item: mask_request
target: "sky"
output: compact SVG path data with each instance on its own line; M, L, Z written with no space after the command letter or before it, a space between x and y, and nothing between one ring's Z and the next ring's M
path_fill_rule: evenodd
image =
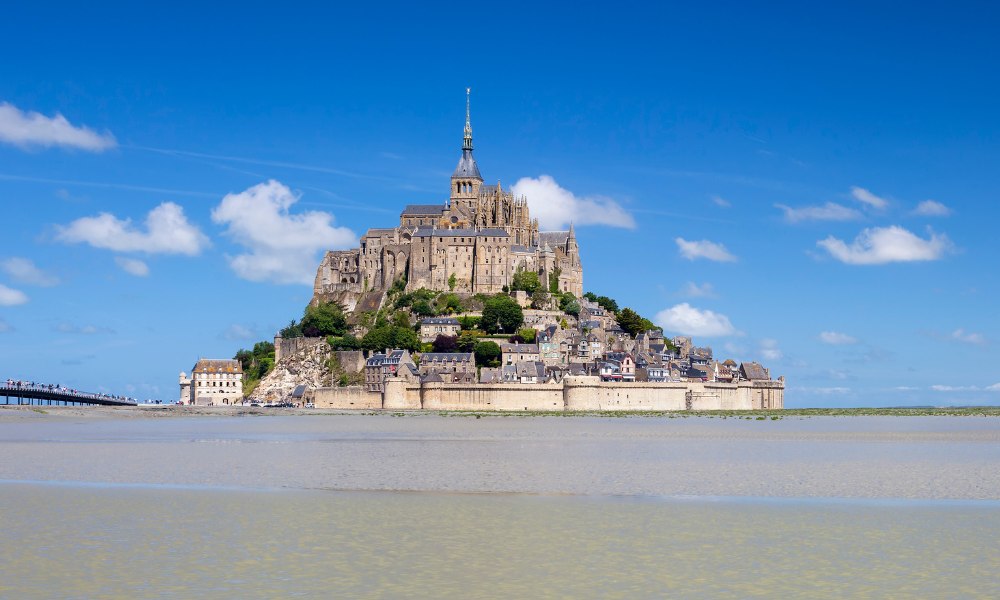
M5 226L0 251L0 377L50 382L87 390L171 400L178 396L177 377L201 357L228 358L302 315L323 251L353 247L367 228L393 226L405 204L444 203L461 149L466 87L470 87L476 161L485 179L524 194L544 230L576 225L587 290L616 299L662 325L668 335L691 335L720 359L757 360L787 380L786 407L1000 404L998 287L1000 158L997 9L989 4L837 3L832 4L646 3L564 7L530 3L380 3L374 7L296 4L67 4L39 2L9 7L0 23L0 205Z

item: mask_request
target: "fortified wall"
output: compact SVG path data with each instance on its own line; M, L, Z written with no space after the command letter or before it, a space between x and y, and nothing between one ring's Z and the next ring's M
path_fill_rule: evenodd
M692 410L758 410L783 408L784 383L780 381L745 381L737 383L633 383L603 382L596 376L567 376L560 384L496 384L412 383L396 378L386 379L384 392L369 392L360 387L322 388L314 390L313 400L318 408L348 409L518 411L669 411Z

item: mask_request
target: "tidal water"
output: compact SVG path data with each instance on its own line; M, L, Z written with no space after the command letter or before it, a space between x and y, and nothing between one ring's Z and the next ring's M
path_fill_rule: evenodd
M782 422L721 422L717 420L407 417L346 416L236 419L28 420L0 424L0 598L273 598L298 597L451 598L995 598L1000 587L1000 512L996 421L985 419L825 419ZM884 471L877 479L866 462Z

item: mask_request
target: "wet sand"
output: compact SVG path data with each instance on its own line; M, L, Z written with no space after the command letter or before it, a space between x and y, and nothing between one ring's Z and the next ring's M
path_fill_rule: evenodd
M736 498L843 498L933 500L1000 500L1000 419L993 417L794 417L773 421L709 418L638 417L615 419L589 416L540 417L361 414L321 414L307 409L271 413L266 409L157 408L24 407L0 410L0 480L258 488L644 496L700 496Z

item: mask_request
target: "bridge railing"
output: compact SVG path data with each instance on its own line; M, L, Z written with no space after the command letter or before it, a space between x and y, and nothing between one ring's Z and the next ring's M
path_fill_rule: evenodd
M74 399L70 401L109 403L137 404L137 400L131 397L100 393L86 392L53 384L46 384L14 380L7 380L6 384L0 383L0 395L9 396L17 396L43 394L54 399Z

